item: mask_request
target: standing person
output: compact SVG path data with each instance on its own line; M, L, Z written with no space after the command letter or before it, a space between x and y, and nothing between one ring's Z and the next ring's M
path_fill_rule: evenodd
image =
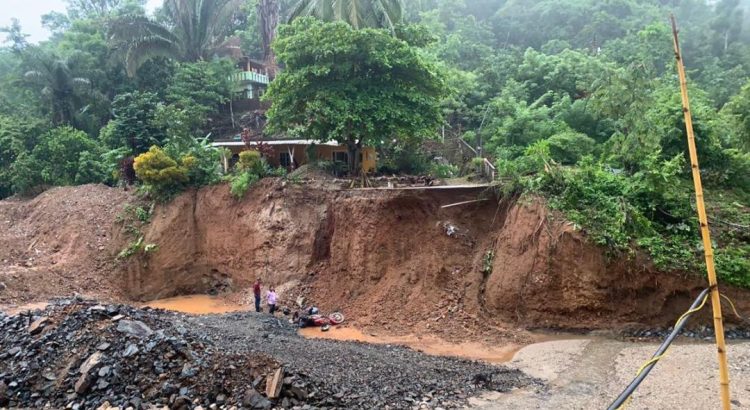
M273 315L276 310L277 297L274 286L271 286L267 294L267 302L269 306L269 312Z
M261 282L260 278L256 278L255 282L253 286L254 299L255 303L255 308L256 312L261 312Z

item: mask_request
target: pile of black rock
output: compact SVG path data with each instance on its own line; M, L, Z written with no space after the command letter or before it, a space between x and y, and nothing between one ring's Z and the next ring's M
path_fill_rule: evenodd
M485 390L506 391L525 386L542 386L539 382L517 370L454 358L429 356L403 347L302 338L286 320L267 315L248 312L221 315L193 316L156 309L107 304L75 298L57 300L44 309L11 316L0 313L0 408L130 409L135 410L157 408L182 409L311 409L316 408L383 409L457 408L465 406L467 399Z
M80 409L113 408L140 409L158 407L180 409L240 407L262 409L269 408L287 397L270 400L265 395L267 378L279 369L279 364L270 357L262 355L236 355L226 354L188 329L175 324L169 313L120 305L104 305L78 299L55 301L44 310L11 316L0 313L0 407L43 407ZM290 396L296 376L285 377L288 385L282 395Z

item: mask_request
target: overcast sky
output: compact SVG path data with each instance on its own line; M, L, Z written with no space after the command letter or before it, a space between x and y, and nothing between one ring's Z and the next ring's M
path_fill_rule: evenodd
M31 36L27 39L31 42L36 42L47 39L51 33L41 25L41 16L52 11L65 12L65 4L63 0L0 0L0 27L9 26L13 17L19 19L23 32ZM162 3L162 0L148 0L147 9L151 11Z

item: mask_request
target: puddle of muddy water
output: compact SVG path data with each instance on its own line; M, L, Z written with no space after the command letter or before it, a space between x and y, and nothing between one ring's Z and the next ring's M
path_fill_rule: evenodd
M144 304L143 306L191 314L218 314L249 310L251 306L231 303L219 297L208 295L189 295L151 301Z
M364 332L356 328L345 326L337 326L324 333L320 328L313 327L300 329L298 334L307 338L318 338L345 341L356 341L374 344L380 344L401 345L430 355L443 356L451 356L497 364L509 362L525 345L511 344L496 346L473 342L451 343L434 336L426 335L409 335L401 336L379 335ZM145 306L191 314L219 314L250 310L252 306L233 303L221 297L206 295L188 295L152 301L144 304ZM534 337L534 343L574 338L569 335L536 333ZM577 335L575 338L585 338Z
M37 302L20 305L16 305L0 306L0 310L8 315L13 316L18 314L22 312L38 310L44 310L48 306L48 302Z
M487 344L474 342L452 343L433 336L426 335L422 336L411 335L401 336L384 336L365 333L355 328L347 327L333 327L325 333L319 328L301 328L298 334L308 338L320 338L345 341L357 341L375 344L385 344L402 345L430 355L445 356L451 356L497 364L507 363L512 360L519 351L529 345L524 345L511 343L499 346L492 346ZM579 335L548 333L532 333L533 345L552 341L586 339L587 337Z
M300 328L299 335L310 338L320 338L345 341L357 341L375 344L383 344L402 345L430 355L459 357L474 360L479 360L491 363L504 363L510 361L517 351L521 349L523 345L511 344L500 346L489 346L484 344L468 342L460 343L451 343L433 336L418 336L414 335L398 336L384 336L367 334L357 329L348 327L332 327L328 332L322 332L320 328Z

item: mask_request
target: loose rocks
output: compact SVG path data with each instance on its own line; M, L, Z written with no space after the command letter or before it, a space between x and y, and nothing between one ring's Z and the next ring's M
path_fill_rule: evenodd
M153 334L153 331L147 325L142 322L138 321L126 320L122 320L118 322L117 329L120 332L124 333L141 338L147 337Z
M222 315L191 316L151 309L139 309L122 305L99 305L93 302L74 299L54 302L41 313L12 316L0 315L0 407L65 408L77 409L116 408L139 410L156 406L176 409L363 408L415 408L426 402L432 407L454 408L463 406L467 398L484 390L504 391L538 382L517 371L464 360L429 356L401 347L306 339L298 336L292 326L278 319L253 313ZM36 332L29 332L31 323L41 323Z
M241 402L252 381L269 373L280 365L270 358L256 354L237 356L222 353L220 349L193 333L176 330L168 314L118 305L100 306L87 301L63 300L49 306L41 317L25 315L0 317L0 352L4 357L0 362L0 407L61 408L146 408L151 405L190 409L201 403L205 407L220 403L230 406ZM31 332L30 324L45 323L44 330ZM110 319L116 315L125 315L124 319L113 323Z

